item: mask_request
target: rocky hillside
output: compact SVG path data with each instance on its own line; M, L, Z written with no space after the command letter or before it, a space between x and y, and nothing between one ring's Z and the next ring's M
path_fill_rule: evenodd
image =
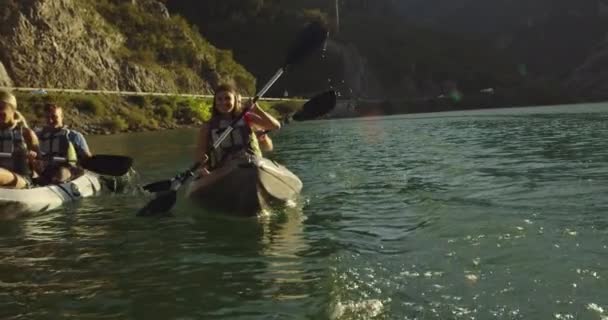
M608 76L605 71L608 62L608 0L582 0L578 1L560 0L541 0L533 1L521 0L499 1L469 0L458 1L432 0L403 0L394 2L398 11L410 21L439 30L446 30L463 34L474 34L483 35L488 41L488 45L493 46L525 67L529 75L557 81L566 85L569 91L579 101L608 100Z
M11 86L13 85L12 81L5 68L3 64L0 61L0 86Z
M588 96L593 99L598 100L604 100L608 99L608 40L606 40L595 50L593 55L592 55L579 67L575 70L569 81L569 85L571 89L577 91L579 94Z
M232 58L231 52L215 48L204 39L183 19L171 16L162 2L151 0L116 1L112 0L2 0L0 18L0 85L7 86L69 88L186 93L208 93L212 85L222 80L233 80L248 90L255 88L255 78Z

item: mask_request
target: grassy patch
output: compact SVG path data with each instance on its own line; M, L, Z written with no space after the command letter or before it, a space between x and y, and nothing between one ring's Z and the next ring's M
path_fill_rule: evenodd
M77 97L71 101L73 106L81 112L88 113L94 116L103 116L105 113L105 106L106 104L100 96L96 96L90 95L92 96L83 96Z
M117 115L110 118L104 120L101 124L104 127L108 129L112 132L121 132L125 131L130 128L126 120L120 116Z
M177 109L175 114L185 122L183 123L194 123L198 122L207 121L211 118L211 102L205 99L191 98L186 97L180 99L177 103Z

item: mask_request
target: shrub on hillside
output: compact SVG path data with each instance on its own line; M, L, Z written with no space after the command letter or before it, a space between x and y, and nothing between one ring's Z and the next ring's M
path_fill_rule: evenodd
M211 117L211 103L203 99L185 98L178 102L178 108L175 114L175 118L179 118L188 123L192 122L192 120L199 121L208 121Z
M139 95L135 95L133 96L128 96L127 99L128 102L136 105L141 108L145 108L149 107L152 103L150 96Z
M117 132L126 131L129 127L128 123L125 120L125 119L120 116L117 115L110 118L109 118L102 122L102 126L106 127L107 128L111 131L113 132Z
M73 105L81 112L89 113L95 116L102 116L105 112L105 108L102 100L97 96L82 96L76 98L72 100Z
M160 119L166 122L173 120L173 109L168 105L161 105L156 109L156 113Z
M136 108L120 108L118 111L122 118L124 118L129 128L134 130L143 129L158 129L158 121L155 119L144 110Z

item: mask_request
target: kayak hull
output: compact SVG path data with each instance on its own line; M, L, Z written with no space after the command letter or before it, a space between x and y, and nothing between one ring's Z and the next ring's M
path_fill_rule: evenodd
M83 175L71 181L62 184L37 187L26 189L0 189L0 217L13 215L19 212L42 212L54 209L59 207L66 203L72 202L95 195L101 190L101 186L99 178L96 174L86 171Z
M228 214L240 216L257 216L274 207L284 205L296 199L302 188L302 183L299 178L285 167L269 159L254 157L234 160L206 175L196 177L189 185L185 195L195 203L204 207L218 210Z

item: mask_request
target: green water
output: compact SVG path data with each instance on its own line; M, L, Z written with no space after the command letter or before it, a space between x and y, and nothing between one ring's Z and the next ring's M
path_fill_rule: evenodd
M299 206L265 219L228 218L199 209L181 199L171 218L135 218L135 211L146 203L146 196L137 192L97 197L52 213L0 222L0 319L591 319L608 319L608 104L600 105L479 111L289 124L274 136L277 152L272 156L289 167L305 183ZM134 155L142 183L170 177L190 164L195 132L186 130L91 138L90 142L98 152Z

